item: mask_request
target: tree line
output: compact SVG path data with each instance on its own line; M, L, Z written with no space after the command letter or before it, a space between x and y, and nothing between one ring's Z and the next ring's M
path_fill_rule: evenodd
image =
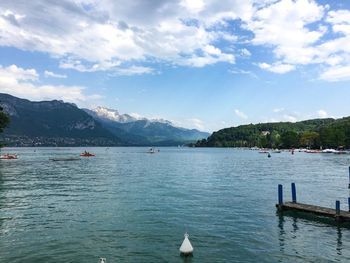
M286 149L297 148L322 149L329 148L350 148L350 117L339 119L316 119L298 122L294 123L286 122L242 125L237 127L228 128L215 132L209 138L198 141L190 146L201 147L249 147L272 148L282 148Z

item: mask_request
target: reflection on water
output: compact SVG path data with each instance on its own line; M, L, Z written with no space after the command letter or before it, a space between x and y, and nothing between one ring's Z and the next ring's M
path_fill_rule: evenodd
M181 262L188 263L192 263L193 261L193 255L189 255L187 256L181 255L181 257L183 261Z
M284 224L285 220L283 215L279 213L277 213L278 219L279 235L279 243L280 251L283 252L284 252L285 235L286 235L284 228Z
M292 238L296 238L296 233L298 229L297 221L298 221L297 217L293 217L293 223L292 224L293 228L293 232L294 236L293 234Z
M303 244L304 234L303 236L302 230L299 229L299 223L300 219L302 225L307 224L312 224L312 221L317 222L315 231L323 232L325 228L326 229L331 229L333 224L336 230L333 236L336 242L329 242L334 244L335 249L338 256L342 256L344 247L343 244L343 231L349 232L350 230L349 225L344 225L340 226L335 222L331 222L328 218L324 219L310 215L303 214L303 213L286 212L284 213L276 213L278 218L279 238L279 249L281 253L285 253L286 248L289 247L289 249L293 251L293 253L298 254L298 247L295 246L295 244ZM316 243L320 240L315 239L314 241L318 248L323 249Z
M337 253L338 255L342 255L343 244L342 239L342 231L340 227L338 227L337 230L337 248L336 246Z

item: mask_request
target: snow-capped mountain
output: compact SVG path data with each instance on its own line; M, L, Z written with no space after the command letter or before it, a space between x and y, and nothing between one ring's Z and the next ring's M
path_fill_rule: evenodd
M165 124L171 125L173 126L171 122L167 120L160 118L148 119L138 114L133 113L127 114L120 114L117 110L99 106L94 109L90 110L96 114L96 116L102 119L105 119L121 123L126 123L138 121L143 120L143 121L164 123Z
M209 134L194 130L186 129L173 126L170 122L160 119L148 119L138 115L126 114L121 114L116 110L99 107L93 110L81 109L75 105L56 100L35 102L0 93L0 105L3 109L10 117L11 122L2 135L8 145L21 146L31 146L33 145L48 146L118 146L122 145L129 146L165 146L180 145L196 141L200 139L207 138Z
M116 146L126 144L114 134L107 129L93 117L77 107L76 105L57 100L47 101L32 101L16 97L9 94L0 93L0 105L4 111L10 118L10 124L5 130L2 136L7 145L12 146L110 146Z
M116 110L103 107L98 107L92 110L87 109L83 109L96 120L102 124L104 128L110 131L127 144L132 145L176 145L196 141L200 139L207 138L210 134L193 129L187 129L175 126L169 121L160 118L148 119L137 114L121 114Z
M99 106L94 109L90 110L93 112L100 118L118 122L123 123L134 122L138 120L141 120L141 118L127 114L121 114L116 110L103 107L101 107Z

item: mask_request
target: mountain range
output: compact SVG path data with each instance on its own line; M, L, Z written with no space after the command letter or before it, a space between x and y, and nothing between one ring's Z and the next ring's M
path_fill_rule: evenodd
M171 122L162 119L152 120L135 116L131 114L121 114L116 110L100 107L93 109L80 109L74 104L56 100L35 102L15 97L8 94L0 93L0 105L5 113L10 116L10 123L2 135L5 144L11 146L126 146L158 146L162 145L166 146L184 144L208 137L208 133L173 126Z
M84 109L87 113L102 124L102 126L123 140L126 144L147 145L177 145L191 142L208 137L209 133L201 132L195 129L187 129L173 126L171 122L163 119L153 119L151 120L146 118L134 117L128 114L119 115L118 111L101 107L98 107L93 110Z

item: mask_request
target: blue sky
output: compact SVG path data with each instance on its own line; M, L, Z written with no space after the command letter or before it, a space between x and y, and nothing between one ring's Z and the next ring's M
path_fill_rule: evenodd
M278 0L155 0L115 1L109 0L35 1L0 1L0 91L31 100L43 100L60 99L88 108L103 106L117 110L122 113L131 113L150 118L162 118L172 121L175 125L209 131L242 124L272 121L293 121L321 117L341 117L350 115L350 108L347 101L350 96L350 5L348 1Z

